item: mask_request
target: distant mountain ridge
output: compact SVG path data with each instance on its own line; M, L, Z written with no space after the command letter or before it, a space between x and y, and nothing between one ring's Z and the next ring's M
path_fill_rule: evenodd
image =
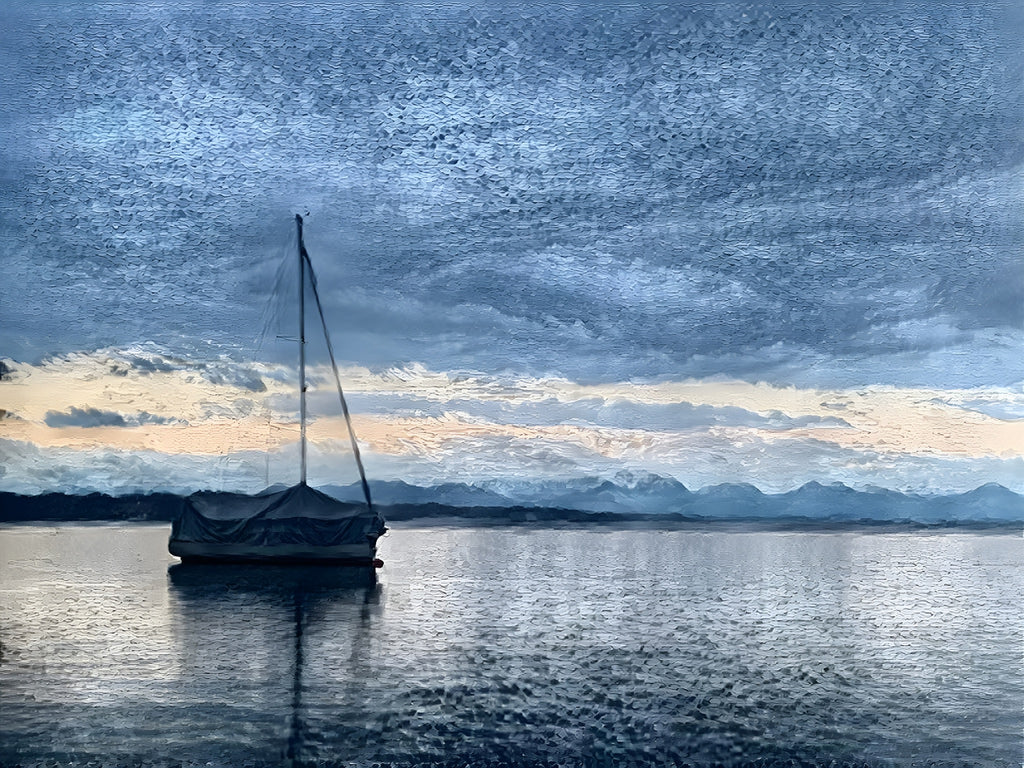
M928 525L983 523L1005 524L1024 523L1024 496L992 482L968 492L943 496L927 496L882 489L855 490L840 483L825 485L813 481L786 493L766 494L749 484L724 484L691 491L676 480L651 474L638 476L623 474L614 481L597 477L506 486L496 482L482 484L446 483L426 488L399 481L371 481L372 498L387 519L398 520L416 518L449 518L518 522L550 521L675 520L769 521L780 520L832 523L905 523ZM28 496L0 492L0 522L39 520L108 520L169 521L178 514L182 497L171 493L135 494L112 497L104 494L70 495L56 493ZM344 501L363 501L361 485L322 485L321 490Z
M766 494L750 484L723 484L692 491L676 480L651 474L637 478L631 475L619 483L600 478L580 478L566 482L548 481L506 488L490 483L480 486L461 483L447 483L431 487L414 486L401 481L379 481L370 483L373 500L382 505L438 504L453 507L509 507L555 509L622 515L680 515L684 517L722 519L770 518L805 518L815 520L905 522L926 523L972 521L1024 522L1024 496L992 482L964 493L936 497L903 493L887 489L856 490L840 483L825 485L814 481L782 494ZM320 490L346 501L361 501L363 492L358 484L345 486L327 485Z

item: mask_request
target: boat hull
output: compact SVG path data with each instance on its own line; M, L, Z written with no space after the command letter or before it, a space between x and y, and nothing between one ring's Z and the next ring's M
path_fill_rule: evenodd
M181 511L172 523L168 548L171 554L184 560L202 562L323 563L365 566L375 564L377 539L387 531L383 520L377 512L364 505L342 502L303 484L286 489L252 496L230 493L198 492L183 500Z
M197 542L176 540L172 539L169 544L170 553L185 562L272 563L324 563L365 567L375 565L376 550L374 546L355 544L343 544L331 546L314 546L299 544L260 545L241 543Z

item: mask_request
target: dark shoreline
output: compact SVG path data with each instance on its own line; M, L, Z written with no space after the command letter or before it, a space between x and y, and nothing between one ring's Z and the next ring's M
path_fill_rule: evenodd
M1024 521L988 519L971 520L941 519L923 521L910 519L879 519L841 514L812 516L795 514L756 515L737 513L707 515L678 513L596 512L554 507L498 506L455 506L436 503L406 503L377 506L390 524L463 526L467 525L540 527L600 527L614 529L640 528L775 531L808 531L875 530L880 532L949 530L1005 533L1024 530ZM184 497L166 493L113 496L97 493L78 495L54 493L30 496L0 491L0 523L148 522L169 523L179 514Z

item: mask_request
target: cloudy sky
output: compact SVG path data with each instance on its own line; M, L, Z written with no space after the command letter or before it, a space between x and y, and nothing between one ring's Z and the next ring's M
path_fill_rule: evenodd
M545 480L671 476L692 488L737 481L780 492L812 480L930 492L960 491L993 481L1024 492L1024 14L1017 3L837 4L461 3L46 3L9 0L0 7L0 232L0 490L256 489L297 479L295 370L295 310L281 298L294 293L294 213L305 213L307 240L371 478L487 483L504 488ZM311 483L356 479L322 351L311 343Z

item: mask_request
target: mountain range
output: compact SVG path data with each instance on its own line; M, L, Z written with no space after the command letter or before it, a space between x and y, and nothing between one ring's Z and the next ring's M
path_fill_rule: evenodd
M855 490L839 483L826 485L813 482L786 493L766 494L749 484L724 484L691 491L677 480L653 475L621 475L615 481L599 478L580 478L563 482L547 481L523 485L445 483L425 488L400 481L371 481L371 497L387 519L440 518L474 519L522 523L544 521L604 522L617 520L728 520L893 523L928 525L983 523L1004 524L1024 523L1024 496L992 482L965 493L941 496L903 493L886 489ZM32 496L0 492L0 522L39 520L138 520L169 521L177 515L183 497L168 493L134 494L114 497L97 493L78 495L54 493ZM321 490L341 500L359 502L364 498L359 484L321 486Z
M568 481L549 481L518 485L447 483L429 487L411 485L401 481L370 482L372 498L381 506L434 504L458 508L514 508L559 509L591 513L642 516L675 515L684 517L722 519L779 518L804 518L814 520L913 522L926 523L978 521L1024 522L1024 496L992 482L965 493L940 496L906 493L880 488L857 490L840 483L824 485L814 481L786 493L766 494L750 484L723 484L692 491L676 480L652 474L639 476L624 474L614 481L600 478L579 478ZM345 501L362 501L362 489L357 483L345 486L329 485L320 489Z

